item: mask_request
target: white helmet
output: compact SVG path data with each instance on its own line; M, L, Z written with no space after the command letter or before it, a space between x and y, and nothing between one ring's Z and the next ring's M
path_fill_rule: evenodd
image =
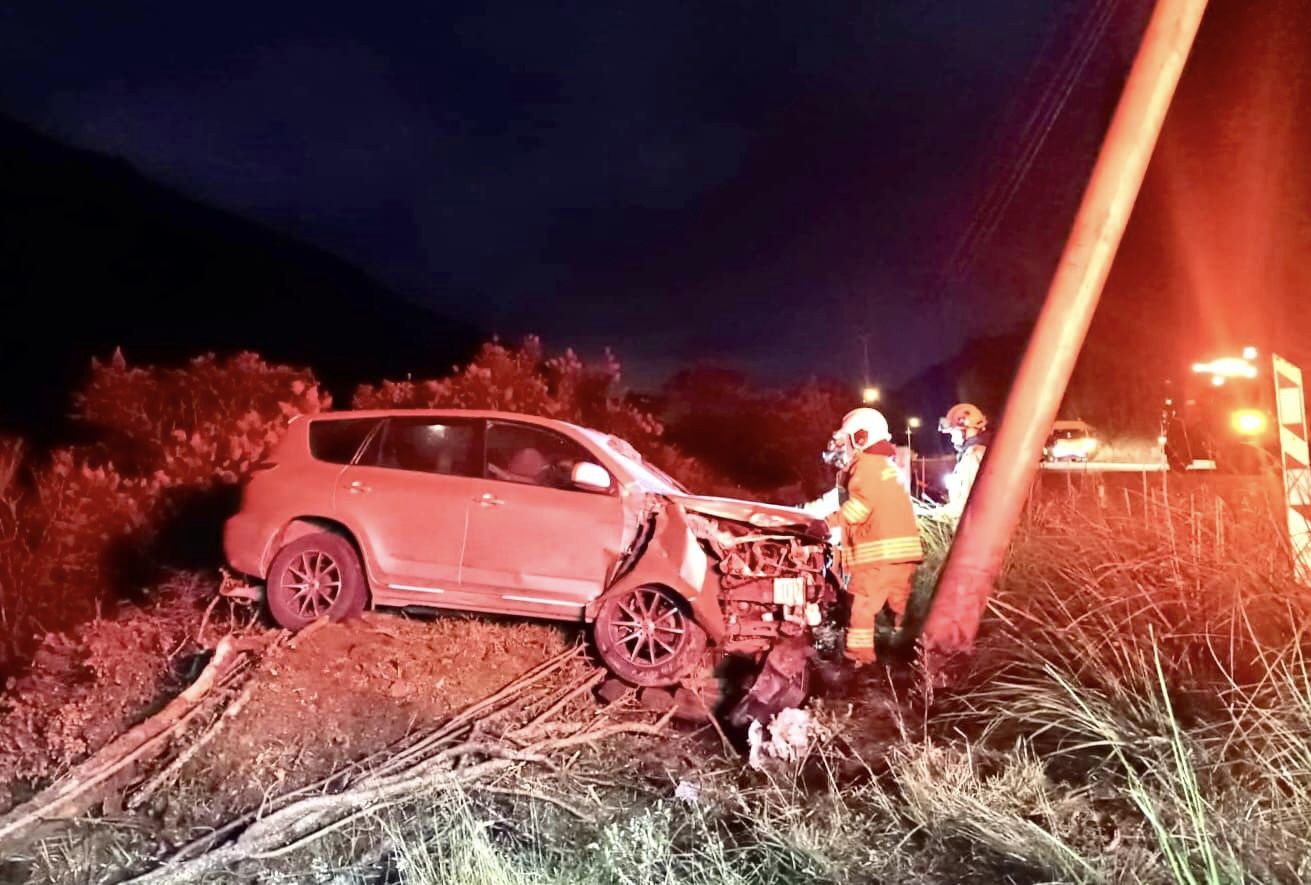
M886 418L876 409L862 407L849 412L843 419L838 435L849 439L853 448L862 451L879 442L890 440L891 436Z

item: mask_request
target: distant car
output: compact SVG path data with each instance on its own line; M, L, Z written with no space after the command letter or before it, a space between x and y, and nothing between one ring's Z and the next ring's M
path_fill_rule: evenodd
M674 685L711 649L711 653L764 654L781 637L804 637L836 597L828 527L798 509L692 495L618 438L564 422L501 412L400 410L333 413L294 419L273 456L246 485L240 510L224 527L225 556L236 570L264 581L269 613L283 626L296 630L325 615L334 619L356 615L367 606L415 606L588 622L601 658L614 674L637 686Z
M1076 420L1061 420L1055 422L1044 447L1044 459L1050 461L1087 461L1092 459L1100 449L1101 444L1094 429L1084 421Z

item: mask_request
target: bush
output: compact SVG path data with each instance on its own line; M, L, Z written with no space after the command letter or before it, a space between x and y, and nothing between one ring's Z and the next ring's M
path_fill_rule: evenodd
M0 441L0 628L0 673L33 649L44 632L61 629L95 616L111 600L130 588L123 585L140 576L141 558L150 559L159 551L150 546L182 508L201 496L236 485L279 439L291 415L317 411L328 404L310 373L267 364L251 353L222 360L206 355L181 368L130 368L118 352L108 364L93 361L90 382L77 399L79 418L98 431L98 443L58 450L36 458L17 440ZM188 525L186 534L217 537L217 525Z
M314 413L331 408L331 397L321 392L311 372L267 364L254 353L244 353L222 360L211 354L199 357L182 367L128 367L120 351L106 364L93 359L90 381L76 399L77 417L101 434L100 455L128 473L150 476L167 486L206 486L216 483L236 483L278 442L290 416Z
M742 374L712 367L699 367L679 373L664 388L663 395L669 441L689 456L705 464L707 468L732 477L740 485L763 495L795 503L817 497L834 484L833 471L821 462L820 454L844 415L853 407L849 394L840 387L812 381L791 389L753 388Z
M484 345L473 362L443 379L415 381L389 381L358 387L352 400L355 409L446 408L505 410L571 422L624 438L655 464L696 492L742 495L742 487L717 474L665 441L663 424L654 415L634 405L618 392L622 366L608 350L599 364L585 364L572 349L548 358L539 339L530 336L518 349L494 341Z

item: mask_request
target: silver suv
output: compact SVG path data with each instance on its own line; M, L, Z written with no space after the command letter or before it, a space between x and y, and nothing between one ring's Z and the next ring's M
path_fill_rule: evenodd
M225 525L225 554L235 570L265 581L268 610L280 624L295 630L323 616L337 619L357 614L366 606L416 606L588 622L602 660L619 677L638 686L674 685L709 654L763 655L781 637L804 637L836 596L827 527L799 510L738 500L694 496L616 437L565 422L502 412L400 410L333 413L295 419L269 463L261 465L244 490L242 507Z

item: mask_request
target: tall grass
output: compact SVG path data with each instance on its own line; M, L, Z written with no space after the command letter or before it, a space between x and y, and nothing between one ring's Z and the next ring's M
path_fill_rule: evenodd
M1304 821L1311 820L1311 705L1305 660L1311 596L1290 578L1287 552L1271 513L1257 508L1233 511L1222 530L1198 531L1217 509L1190 501L1160 501L1146 514L1109 516L1061 507L1034 514L1018 541L979 650L979 665L968 684L938 703L930 730L974 734L982 747L999 748L1020 740L1037 751L1048 773L1072 789L1084 789L1117 829L1120 847L1127 838L1149 863L1130 872L1112 856L1107 872L1170 882L1303 881L1311 868L1311 841ZM1224 538L1224 544L1179 542L1200 537Z
M1230 512L1222 544L1181 544L1218 510L1190 502L1158 500L1155 512L1117 515L1058 506L1031 510L1016 541L967 680L945 693L912 692L889 705L819 701L811 707L824 730L803 764L758 775L724 763L668 773L697 781L701 798L690 804L667 795L625 807L563 842L547 819L510 814L465 798L435 809L422 838L399 838L400 878L407 882L624 883L817 881L1270 883L1311 881L1311 679L1306 662L1311 599L1289 576L1283 543L1271 514L1258 509ZM861 739L876 725L863 710L881 709L896 720L892 741L874 747Z

